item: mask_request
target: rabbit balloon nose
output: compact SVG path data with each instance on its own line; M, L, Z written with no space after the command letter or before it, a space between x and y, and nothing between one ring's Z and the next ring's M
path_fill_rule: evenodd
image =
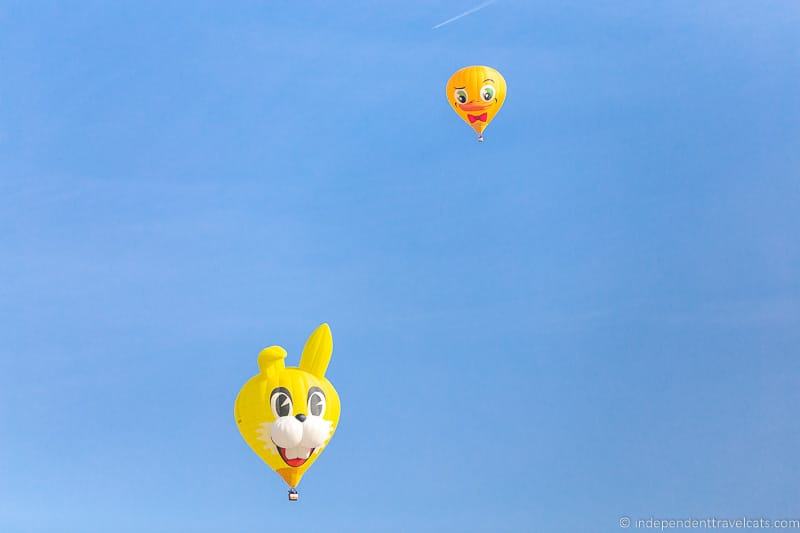
M296 417L295 418L301 422L301 423L305 421L306 419L306 415L302 414L298 414L294 416Z

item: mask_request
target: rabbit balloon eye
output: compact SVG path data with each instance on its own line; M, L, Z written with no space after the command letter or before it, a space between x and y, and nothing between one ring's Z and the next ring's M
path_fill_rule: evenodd
M317 387L313 387L309 390L308 397L308 411L311 416L320 416L324 415L326 403L325 396L322 390Z
M288 390L282 387L275 388L271 395L270 404L272 411L276 418L288 416L291 416L292 412L292 403L291 396Z

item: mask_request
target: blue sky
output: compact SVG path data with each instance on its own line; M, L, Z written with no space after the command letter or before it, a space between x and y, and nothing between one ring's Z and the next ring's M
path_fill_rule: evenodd
M1 2L0 18L0 530L14 532L485 531L616 532L619 517L800 517L800 418L800 150L800 7L792 1L536 2L505 0L433 32L430 27L477 4L453 2L276 2ZM302 503L288 504L282 482L242 442L232 418L233 401L264 345L283 344L295 362L307 334L322 321L330 322L336 347L328 374L340 393L344 412L334 441L302 481ZM453 70L468 64L491 64L508 79L508 99L480 146L446 103L443 87Z

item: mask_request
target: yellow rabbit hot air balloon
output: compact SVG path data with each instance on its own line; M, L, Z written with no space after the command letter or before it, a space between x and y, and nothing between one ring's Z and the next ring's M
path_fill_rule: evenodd
M329 326L323 323L308 337L297 367L286 367L284 361L287 353L281 346L273 346L263 349L258 356L259 373L246 382L236 398L234 413L236 422L243 438L252 449L269 467L283 478L290 488L289 500L298 500L296 488L304 474L322 453L336 429L340 414L339 394L324 376L332 354L333 344Z
M459 70L451 76L447 83L446 90L447 99L455 111L478 135L478 141L483 142L483 132L503 105L506 97L506 82L502 75L496 70L487 66L469 66Z

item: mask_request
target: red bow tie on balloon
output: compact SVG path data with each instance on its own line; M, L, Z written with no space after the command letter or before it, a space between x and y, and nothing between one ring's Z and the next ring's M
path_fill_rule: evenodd
M477 121L486 122L487 118L487 113L483 113L483 114L477 116L468 114L468 118L470 123L473 123Z

